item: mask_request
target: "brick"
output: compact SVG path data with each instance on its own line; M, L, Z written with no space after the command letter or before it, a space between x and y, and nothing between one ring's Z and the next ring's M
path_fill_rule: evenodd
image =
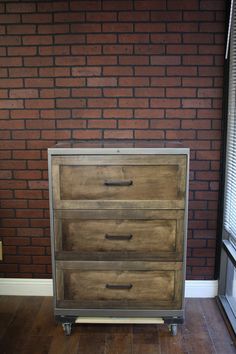
M164 97L164 89L162 88L145 88L145 90L142 88L135 88L135 96L138 97Z
M152 76L150 77L157 76L163 76L165 72L165 68L160 66L156 66L152 65L153 66L145 66L135 67L135 76ZM137 78L133 78L134 80L138 80ZM163 79L163 78L164 77L160 78Z
M75 67L73 68L72 69L72 75L75 76L86 76L84 77L91 76L100 76L101 74L101 67L85 67L87 68L81 67Z
M15 111L11 111L11 118L14 119L35 119L39 118L39 111L37 110L13 110Z
M153 129L179 129L180 127L180 121L178 120L174 120L156 119L152 119L150 123L150 128Z
M90 44L103 43L105 44L110 43L114 43L118 40L116 40L117 36L114 34L98 34L94 33L96 34L87 34L87 42Z
M73 134L73 138L78 139L86 139L84 140L91 139L101 139L101 131L97 130L74 130L72 134Z
M210 131L211 127L211 121L209 120L204 120L204 121L197 119L189 120L187 119L182 121L181 126L184 129L209 129Z
M120 65L147 65L149 62L149 57L147 56L137 56L134 55L130 56L121 56L119 57L119 61Z
M160 34L151 34L151 42L154 43L161 43L165 44L166 43L170 44L175 43L181 43L181 38L180 34L159 33Z
M184 139L186 140L191 139L195 139L196 137L196 133L194 131L186 130L184 131L178 130L174 131L167 131L166 134L166 138L169 139Z
M180 100L178 99L172 99L158 98L155 98L151 99L151 107L154 108L179 108L180 106Z
M193 44L189 45L185 44L183 45L178 45L172 44L174 45L167 45L166 52L168 54L197 54L198 47L196 47L198 46Z
M185 32L198 32L198 24L196 23L189 23L179 22L177 23L171 23L167 24L167 31L170 32L184 33Z
M161 76L159 77L155 77L151 78L151 86L162 87L175 87L175 88L181 85L181 79L176 77L165 77Z
M57 122L57 128L62 129L73 129L86 128L86 122L85 120L77 119L63 119Z
M135 118L148 118L146 119L153 118L151 119L160 118L164 118L164 110L160 109L155 109L151 108L153 109L135 109L135 113L134 114Z
M168 67L167 70L167 76L188 76L186 77L193 76L197 76L197 68L193 66L188 67L180 66L175 66L171 67Z
M188 97L196 97L196 89L192 88L167 88L166 91L166 97L181 97L179 98Z
M24 121L5 120L1 120L1 129L14 129L12 130L19 129L24 129Z
M29 108L32 109L37 108L35 109L46 108L54 108L55 104L54 100L52 99L32 99L28 100L25 100L25 108Z
M115 108L117 109L104 109L104 114L103 112L104 118L131 118L133 117L133 113L131 109L121 109Z
M24 65L27 66L31 67L32 66L49 66L53 65L53 59L49 57L40 57L34 56L36 57L25 57L24 60Z
M147 120L143 120L134 119L130 120L120 120L118 123L118 125L119 129L147 129L148 127L148 122Z
M24 2L25 3L17 3L17 5L14 3L7 3L6 6L6 12L11 13L31 13L36 11L36 4L32 3L28 3Z
M50 55L62 55L64 56L69 54L70 52L70 47L66 45L61 45L56 46L40 46L39 49L39 54L43 56Z
M132 130L105 130L104 133L104 138L107 139L131 139L133 138L133 134Z
M100 119L94 120L92 119L88 121L88 128L94 129L98 129L102 128L105 129L109 129L116 128L117 124L116 120L108 119Z
M32 56L36 55L37 49L36 47L32 47L27 46L23 47L9 47L8 50L8 55L11 56Z
M12 109L21 108L25 107L23 105L23 100L16 100L13 99L9 100L1 100L0 103L0 109Z
M135 131L135 138L138 139L163 139L164 137L164 132L159 130L139 130Z
M21 43L21 37L19 36L15 36L11 35L11 36L6 35L2 36L0 34L0 45L3 46L20 45Z
M59 108L75 108L84 107L85 105L85 100L83 99L66 99L60 98L56 100L56 107Z
M218 88L206 88L208 89L204 88L206 89L199 89L198 92L198 97L219 97L221 98L223 93L222 90L222 88L216 89Z
M25 79L25 86L28 87L42 88L43 87L52 87L54 86L54 82L53 79L49 78L32 78L30 79Z
M104 88L103 91L104 97L127 97L132 96L132 89L130 88Z
M52 44L53 39L52 36L46 35L36 35L32 36L23 36L23 45L48 45Z
M74 11L78 10L81 11L94 11L101 10L101 2L94 0L87 0L85 1L79 1L81 2L75 1L71 1L71 9Z
M40 92L40 97L43 98L54 98L69 97L70 95L70 90L68 89L60 89L54 88L56 89L41 89ZM55 112L54 111L54 116L56 116Z
M35 23L39 24L44 23L51 23L52 21L52 15L50 14L45 14L35 13L33 14L23 14L22 17L22 22L25 23Z
M119 84L120 86L135 87L140 87L147 86L149 83L149 79L145 77L121 77L123 78L119 78Z
M211 108L211 100L209 99L183 99L182 102L183 107L186 108Z
M71 132L69 131L54 131L48 130L50 131L44 131L41 133L42 137L42 139L46 139L59 140L69 140L71 137Z
M114 98L89 98L88 101L88 107L94 107L103 108L112 107L116 107L117 103L117 100Z
M83 22L85 19L85 14L82 12L62 12L58 13L55 13L54 18L55 23L62 22L63 24L66 23L75 22L75 23L79 22ZM51 23L51 21L47 21L50 23Z
M73 34L65 34L61 35L57 35L55 38L55 44L72 44L85 43L85 35ZM95 43L97 42L92 42ZM94 37L94 34L93 35Z
M0 23L3 24L12 24L19 23L20 21L20 15L18 14L0 14Z
M9 68L9 76L14 78L17 77L27 78L28 77L35 77L38 75L37 68L27 68L21 67L19 68ZM9 79L8 78L9 82L14 82L14 80L17 82L22 82L22 80L20 79L17 80L13 79ZM16 86L12 85L14 86L11 87L17 87L20 85ZM21 85L19 86L24 86L22 85Z
M65 33L69 33L70 29L69 25L67 24L62 24L54 25L50 24L46 24L44 25L38 25L38 33L41 34L54 34Z
M0 66L4 67L21 66L22 64L22 58L18 57L11 57L1 58L0 56Z
M166 1L164 0L155 1L149 0L143 1L145 0L136 0L135 3L135 10L165 10L166 8Z
M194 21L198 22L205 21L213 21L214 19L214 12L202 11L184 11L183 16L184 21Z
M102 89L100 88L75 88L77 89L72 89L72 97L101 97L102 95Z
M102 31L105 32L113 32L111 33L117 32L115 33L124 32L132 32L133 30L133 24L131 23L104 23L102 26ZM91 25L90 23L89 27Z
M11 89L9 92L9 97L12 98L34 98L38 97L38 90L34 89Z
M165 52L165 46L161 44L156 44L158 45L152 44L140 44L142 45L136 44L138 45L134 45L134 50L135 54L147 54L151 55L158 54L164 54Z
M31 34L36 33L36 26L34 25L9 25L11 26L7 26L7 33L10 34Z
M214 10L212 11L220 10L224 11L225 9L225 5L223 1L219 0L215 0L214 3L212 1L206 0L200 4L200 9L203 10Z
M56 65L63 66L75 66L84 65L85 63L85 58L82 56L59 56L61 57L56 57L55 62L56 60Z
M98 56L89 56L87 57L87 61L88 65L92 65L96 66L101 65L113 65L117 64L117 57L115 56L103 55L105 56L102 55Z
M129 66L107 66L103 68L103 76L132 76L133 72L133 68Z
M85 44L87 45L80 44L82 45L73 45L71 49L73 55L86 55L91 54L96 55L101 54L102 50L102 49L101 45L93 45Z
M63 87L78 87L85 86L85 79L81 78L56 78L56 86Z
M187 34L183 34L183 42L186 43L203 44L205 43L212 44L214 43L214 39L213 34L206 33L206 34L201 33L195 34L193 33L189 34L185 33Z
M156 32L165 32L166 27L164 23L154 23L148 22L150 23L139 23L135 24L135 32L149 32L147 33Z
M114 0L112 2L110 1L104 1L103 4L103 10L112 10L116 11L127 10L132 10L133 8L133 4L131 0L124 1Z
M126 107L128 108L130 107L137 108L135 107L144 108L148 107L148 100L145 98L120 98L119 101L119 107Z
M148 34L144 34L136 33L134 34L120 34L118 35L119 43L148 43L149 41L149 36ZM116 40L112 41L115 42L115 41Z
M133 45L126 44L122 44L106 45L107 44L103 45L103 53L106 54L114 54L112 55L119 54L133 54ZM92 54L91 52L90 54Z
M149 13L148 11L144 11L140 12L141 11L136 11L132 10L134 11L123 11L118 13L118 20L121 22L130 22L128 21L135 22L140 22L144 21L145 22L149 20Z
M211 87L213 83L213 82L212 78L207 78L189 77L190 78L186 77L187 78L183 78L182 83L183 81L183 86L188 87Z
M192 56L188 55L183 58L183 64L186 65L212 65L213 63L213 56L195 55L196 56Z
M87 81L88 86L93 87L91 86L98 87L109 87L116 86L117 84L117 79L115 78L107 78L99 77L97 78L88 78Z

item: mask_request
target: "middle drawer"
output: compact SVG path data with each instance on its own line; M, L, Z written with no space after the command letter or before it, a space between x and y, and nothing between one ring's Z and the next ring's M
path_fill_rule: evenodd
M184 211L180 210L94 210L54 210L55 216L54 230L56 258L64 260L80 260L92 259L96 260L131 259L153 259L160 258L172 260L182 260L183 254L183 215Z

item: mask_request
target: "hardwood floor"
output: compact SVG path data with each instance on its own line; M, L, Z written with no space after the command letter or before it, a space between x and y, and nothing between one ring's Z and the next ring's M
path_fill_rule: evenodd
M26 297L0 296L0 354L7 354L209 354L213 353L222 354L236 354L236 350L233 344L214 299L186 299L186 316L185 325L178 325L178 333L176 337L172 337L168 331L167 326L160 325L78 325L73 328L72 335L65 337L61 325L55 324L52 308L52 298L46 297Z

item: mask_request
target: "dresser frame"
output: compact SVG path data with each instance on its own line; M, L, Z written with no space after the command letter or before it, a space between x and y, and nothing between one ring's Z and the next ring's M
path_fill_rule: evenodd
M184 304L185 282L183 279L182 297L182 308L177 310L165 309L161 310L149 309L98 309L58 308L56 305L56 295L53 300L54 314L57 321L62 323L66 334L70 334L72 324L77 323L164 323L169 324L172 334L176 335L176 324L184 322ZM54 231L54 217L53 202L52 181L51 160L53 156L74 155L150 155L186 155L186 188L185 197L184 220L183 270L183 278L185 280L186 270L186 258L187 236L188 204L189 174L189 148L100 148L70 148L56 147L48 149L48 163L49 185L50 218L51 240L52 263L53 285L53 293L56 294L55 273L56 271L54 242L55 238Z

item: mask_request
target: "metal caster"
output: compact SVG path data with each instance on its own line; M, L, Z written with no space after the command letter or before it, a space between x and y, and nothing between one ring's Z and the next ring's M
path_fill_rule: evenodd
M169 331L170 331L172 336L176 336L177 334L177 324L170 324L169 327Z
M68 322L64 323L62 325L65 335L67 336L71 335L72 327L72 323Z

